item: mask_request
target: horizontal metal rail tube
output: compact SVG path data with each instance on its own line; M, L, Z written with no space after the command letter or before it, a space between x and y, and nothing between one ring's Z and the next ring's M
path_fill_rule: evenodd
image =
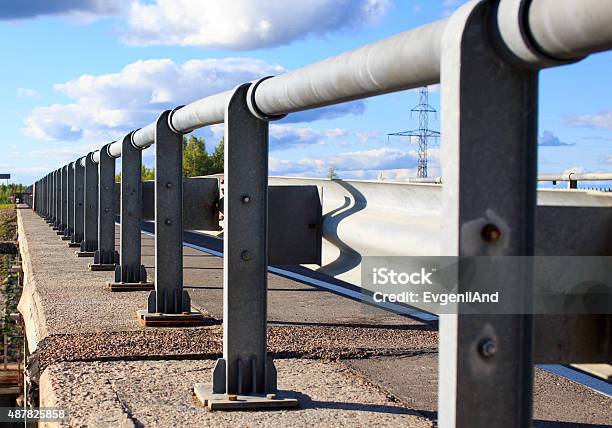
M571 172L564 174L544 174L538 176L537 180L542 182L553 181L612 181L612 173L575 173ZM417 178L412 178L408 179L408 182L413 183L436 184L442 184L442 178L438 176L439 177Z
M612 49L612 6L609 0L533 0L529 8L529 30L539 49L551 57L561 59L574 59L592 53Z
M447 23L448 17L402 33L261 82L254 94L255 103L259 110L269 116L285 114L440 82L440 42ZM528 31L538 49L549 57L561 59L577 59L587 54L612 49L612 9L609 2L600 0L533 0L528 11ZM232 91L228 91L206 97L175 111L171 118L171 127L178 132L188 132L201 127L223 122L225 105ZM153 144L155 126L153 122L133 134L133 143L136 147L145 148ZM121 145L115 141L108 149L112 157L121 156ZM502 19L517 19L510 16ZM518 21L508 25L519 25Z
M255 93L255 101L258 108L268 115L284 114L420 86L439 82L440 72L440 42L447 18L388 38L357 49L264 81L260 84ZM198 100L176 111L171 118L171 127L180 132L187 132L200 127L224 122L225 103L233 91L227 91ZM142 148L150 146L154 139L154 123L134 132L133 145ZM116 143L110 146L109 151L113 156L120 155L120 145Z
M570 173L566 174L547 174L538 176L538 181L612 181L612 173Z
M440 47L441 39L447 20L440 20L357 49L264 81L260 84L255 93L255 101L260 110L269 115L283 114L357 99L416 87L439 82L440 76Z

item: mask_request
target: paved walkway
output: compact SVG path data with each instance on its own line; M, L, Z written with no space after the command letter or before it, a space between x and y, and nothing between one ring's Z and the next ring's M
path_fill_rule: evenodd
M300 399L300 410L255 412L206 412L192 396L193 383L210 381L213 362L222 353L222 259L185 247L185 283L195 306L218 320L218 324L200 328L145 328L138 325L135 316L137 310L144 308L148 292L111 293L104 284L113 276L111 272L87 272L87 264L92 259L79 259L42 219L30 210L20 210L20 247L24 257L25 286L20 308L25 321L28 344L39 371L32 374L35 381L39 375L41 405L67 407L73 416L67 426L139 426L154 427L177 426L388 426L433 427L436 407L437 333L434 326L391 314L276 275L269 275L269 350L277 362L279 386ZM580 422L600 426L604 420L612 421L612 401L578 385L538 371L536 378L536 418L546 421ZM143 261L153 278L154 240L143 234ZM568 423L541 426L569 427Z

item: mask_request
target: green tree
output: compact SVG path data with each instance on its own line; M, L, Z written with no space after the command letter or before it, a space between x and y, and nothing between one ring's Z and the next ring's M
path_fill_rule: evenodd
M20 184L10 184L8 185L4 184L0 184L0 204L5 204L9 203L9 198L15 193L21 193L26 191L27 186Z
M183 137L183 176L188 177L210 175L224 172L224 142L223 138L213 152L209 154L206 150L205 140L191 135L189 138ZM142 181L155 180L155 169L146 167L142 165ZM116 183L122 181L120 172L115 178Z
M155 178L155 167L149 168L144 165L142 165L141 170L141 177L142 181L147 181L156 179Z
M155 168L153 167L149 168L144 165L142 165L141 170L141 180L144 181L154 180L155 178ZM115 182L120 183L121 181L121 173L115 175Z
M327 178L331 180L335 179L339 179L339 175L338 175L334 166L333 165L329 167L327 175Z
M205 140L191 135L187 141L187 137L183 137L183 173L185 177L191 177L205 175L209 174L212 166L212 159L206 151Z
M211 163L211 170L210 174L224 173L224 138L222 138L220 142L215 149L211 155L212 162Z

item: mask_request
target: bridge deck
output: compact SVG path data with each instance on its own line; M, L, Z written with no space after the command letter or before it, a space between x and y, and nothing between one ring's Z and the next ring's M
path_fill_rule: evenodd
M277 359L280 388L295 392L302 404L300 410L253 413L210 413L198 407L191 394L193 383L209 381L214 360L222 353L222 329L220 324L196 328L143 328L136 323L135 312L145 306L147 292L110 293L104 285L112 273L86 271L88 259L79 259L42 219L30 210L19 210L20 247L25 275L24 294L20 304L30 351L34 351L39 363L41 405L67 407L76 423L88 425L101 420L148 426L199 426L208 422L212 424L299 426L317 424L341 426L369 425L384 426L432 426L436 392L436 356L437 334L434 326L391 314L276 275L269 276L269 350ZM538 373L537 390L546 392L536 396L536 419L601 424L612 417L612 401L576 384L562 383L556 376ZM222 259L185 247L185 281L195 306L220 321L222 314ZM154 240L149 236L143 235L143 261L153 277ZM551 401L551 396L564 398Z

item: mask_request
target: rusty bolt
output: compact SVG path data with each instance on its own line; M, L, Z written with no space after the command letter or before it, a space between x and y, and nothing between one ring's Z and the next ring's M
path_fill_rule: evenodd
M241 254L241 256L242 260L247 261L249 261L251 259L251 255L249 251L247 250L243 250Z
M276 399L276 394L272 393L270 393L266 395L266 398L270 400L272 400Z
M493 243L499 240L501 236L501 232L495 224L489 223L484 226L481 231L481 236L483 240L489 243Z
M233 394L228 394L227 397L228 400L231 401L237 401L237 395Z
M487 338L481 341L479 347L479 351L482 356L486 358L490 358L494 356L497 350L497 346L495 341L492 339Z

